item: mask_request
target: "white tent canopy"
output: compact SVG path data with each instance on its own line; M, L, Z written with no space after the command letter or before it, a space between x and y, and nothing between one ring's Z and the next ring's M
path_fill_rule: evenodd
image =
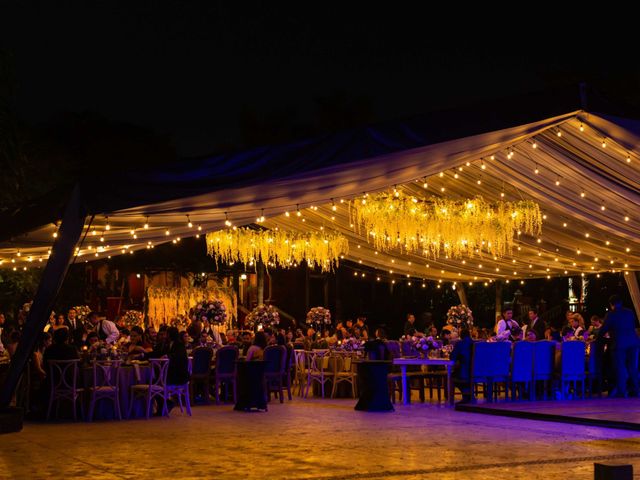
M77 246L78 254L88 261L138 250L224 228L226 218L238 226L253 223L261 214L267 218L263 226L306 231L324 229L339 231L349 239L350 249L346 259L368 267L387 277L396 275L447 281L482 281L570 275L608 271L640 270L640 216L637 206L640 202L640 135L624 126L629 124L582 111L573 112L527 124L342 164L232 188L217 187L209 193L100 214L85 226L86 236ZM538 203L546 217L540 238L520 235L512 255L496 258L486 254L482 257L457 259L433 258L398 252L378 252L349 222L348 200L395 187L419 198L441 197L463 199L480 195L489 201L530 199ZM45 261L53 243L57 225L49 224L0 244L0 258L5 266L20 268ZM286 217L284 213L299 208L304 215Z

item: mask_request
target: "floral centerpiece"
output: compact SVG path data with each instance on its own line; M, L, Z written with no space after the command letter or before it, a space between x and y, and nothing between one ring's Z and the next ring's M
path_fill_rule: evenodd
M329 346L331 349L345 351L349 352L354 351L361 350L363 346L363 342L357 339L352 337L353 338L348 338L343 340L339 340L335 343Z
M189 325L190 321L188 317L184 315L178 315L175 317L171 318L170 322L169 322L171 326L175 326L176 327L180 330L185 330Z
M207 300L199 302L194 308L192 316L194 320L206 320L210 323L220 325L224 324L227 317L226 307L223 302L219 300Z
M86 305L82 305L80 306L76 306L72 308L76 311L77 318L82 321L84 321L91 311L92 311L90 307Z
M435 338L431 336L427 337L421 336L422 337L405 335L401 337L401 342L406 342L410 343L412 347L418 354L422 356L426 356L429 350L438 350L443 347L442 342Z
M306 317L306 323L310 325L314 324L317 325L331 325L331 315L330 310L323 307L318 306L318 307L311 308Z
M134 326L138 326L143 327L144 321L144 316L143 312L136 310L127 310L123 313L122 318L126 327L130 329L130 328Z
M473 319L472 312L464 303L459 305L450 307L447 313L447 323L459 329L460 328L465 326L470 328L473 324Z
M276 326L280 321L279 313L273 305L264 305L264 304L256 307L253 311L249 313L245 319L245 326L251 330L260 326L264 327L269 326Z

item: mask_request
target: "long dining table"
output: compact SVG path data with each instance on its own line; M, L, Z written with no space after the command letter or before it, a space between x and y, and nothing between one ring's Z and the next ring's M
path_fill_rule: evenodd
M393 361L393 365L398 365L401 369L402 380L403 404L407 405L411 403L409 385L407 374L407 368L409 365L430 366L445 366L447 374L447 396L449 405L454 406L454 395L452 377L452 368L455 362L447 359L435 358L437 359L423 358L395 358Z

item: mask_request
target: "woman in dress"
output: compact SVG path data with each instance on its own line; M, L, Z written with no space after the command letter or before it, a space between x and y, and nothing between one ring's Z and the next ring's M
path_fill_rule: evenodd
M253 342L253 343L247 352L246 361L254 361L263 360L264 350L267 345L267 339L265 334L262 330L256 333Z
M52 330L55 331L64 328L68 330L69 327L66 325L65 318L64 314L60 314L55 317L55 320L52 326Z

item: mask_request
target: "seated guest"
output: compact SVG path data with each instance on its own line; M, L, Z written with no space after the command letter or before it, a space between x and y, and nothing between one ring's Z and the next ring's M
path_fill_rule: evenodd
M66 325L66 320L64 314L60 314L55 317L55 318L54 322L52 326L52 330L55 331L61 328L65 328L67 329L69 328L67 324Z
M569 325L573 332L573 336L577 338L583 337L584 331L584 319L578 312L572 315Z
M289 330L288 330L285 335L285 344L293 344L294 336L294 335L293 331Z
M305 350L311 350L312 346L315 341L316 333L314 329L312 328L308 328L307 330L307 334L304 338L304 346Z
M137 326L133 326L131 330L131 340L128 347L128 355L131 357L143 357L144 355L152 352L153 348L150 343L146 342L144 339L144 333L141 327Z
M184 343L187 348L190 348L192 345L193 341L189 335L190 334L186 331L181 331L180 334L182 342Z
M509 338L510 341L514 342L523 340L523 332L521 328L519 327L513 327L511 330L511 334Z
M51 344L51 334L44 332L39 334L35 350L32 355L32 360L31 364L29 389L30 389L30 413L36 416L44 413L45 407L44 401L47 396L46 387L47 385L45 381L47 373L43 358L44 352Z
M188 358L185 345L182 342L178 329L172 326L167 329L168 343L167 355L169 359L169 364L167 372L167 383L170 385L184 385L189 381Z
M533 330L527 330L526 339L528 341L533 342L537 341L537 339L536 332Z
M130 331L129 329L125 327L120 329L120 336L117 341L116 344L120 347L128 346L131 340L130 337Z
M267 342L267 346L271 345L275 345L277 344L277 340L274 334L273 328L267 327L263 329Z
M413 329L415 331L416 328L415 323L415 317L413 314L409 313L408 315L407 313L407 319L404 325L403 331L405 336L406 335L410 335L409 330Z
M158 358L162 357L167 354L168 347L167 340L167 326L161 326L158 330L156 337L156 341L152 351L145 356L148 358Z
M9 338L9 342L6 346L6 349L9 354L10 357L13 357L17 348L19 342L21 338L21 334L19 330L14 330L10 333Z
M203 330L201 332L197 342L194 342L194 346L197 347L212 347L214 344L213 339L210 337L208 332Z
M363 340L367 340L369 336L369 332L368 327L365 322L366 322L366 317L364 316L358 316L356 322L356 326L360 329Z
M471 360L473 343L468 329L462 328L459 335L460 339L455 345L450 355L450 360L455 362L453 374L454 383L462 393L462 401L459 403L468 403L471 399L470 385L471 371Z
M383 341L387 341L387 336L385 330L382 328L377 328L375 332L375 339Z
M602 327L602 318L597 315L593 315L590 320L590 325L588 331L589 339L592 340L597 337L601 327Z
M530 308L528 312L529 322L527 333L531 331L535 332L536 338L540 338L540 339L544 338L544 333L546 328L545 323L542 319L540 319L538 315L537 308Z
M433 324L430 324L425 331L426 336L428 337L430 336L435 339L440 337L438 335L438 331L437 327Z
M44 380L47 374L44 368L43 354L47 347L51 345L52 341L51 334L44 332L39 335L35 350L34 351L32 357L32 374L40 380ZM32 381L33 384L33 378Z
M347 319L345 323L345 327L349 333L350 334L352 333L353 329L353 320L349 319Z
M77 350L68 343L69 335L69 330L65 328L66 329L59 329L53 332L53 344L46 348L43 355L43 361L45 365L45 372L46 370L48 361L53 360L70 360L79 358Z
M245 330L247 331L242 332L241 339L242 353L245 357L246 356L249 349L252 346L253 342L253 334L251 331Z
M256 332L253 343L247 352L246 359L247 361L258 360L263 360L264 350L267 345L267 337L263 331L258 331L260 332Z
M157 331L153 325L149 325L146 330L145 333L145 340L151 344L151 345L155 345L156 341L157 333ZM193 337L191 338L195 338L197 337Z
M305 337L301 329L297 329L294 337L293 344L295 349L304 349L305 347Z
M100 343L100 341L96 332L91 332L87 334L86 345L89 349L94 349L98 347Z

